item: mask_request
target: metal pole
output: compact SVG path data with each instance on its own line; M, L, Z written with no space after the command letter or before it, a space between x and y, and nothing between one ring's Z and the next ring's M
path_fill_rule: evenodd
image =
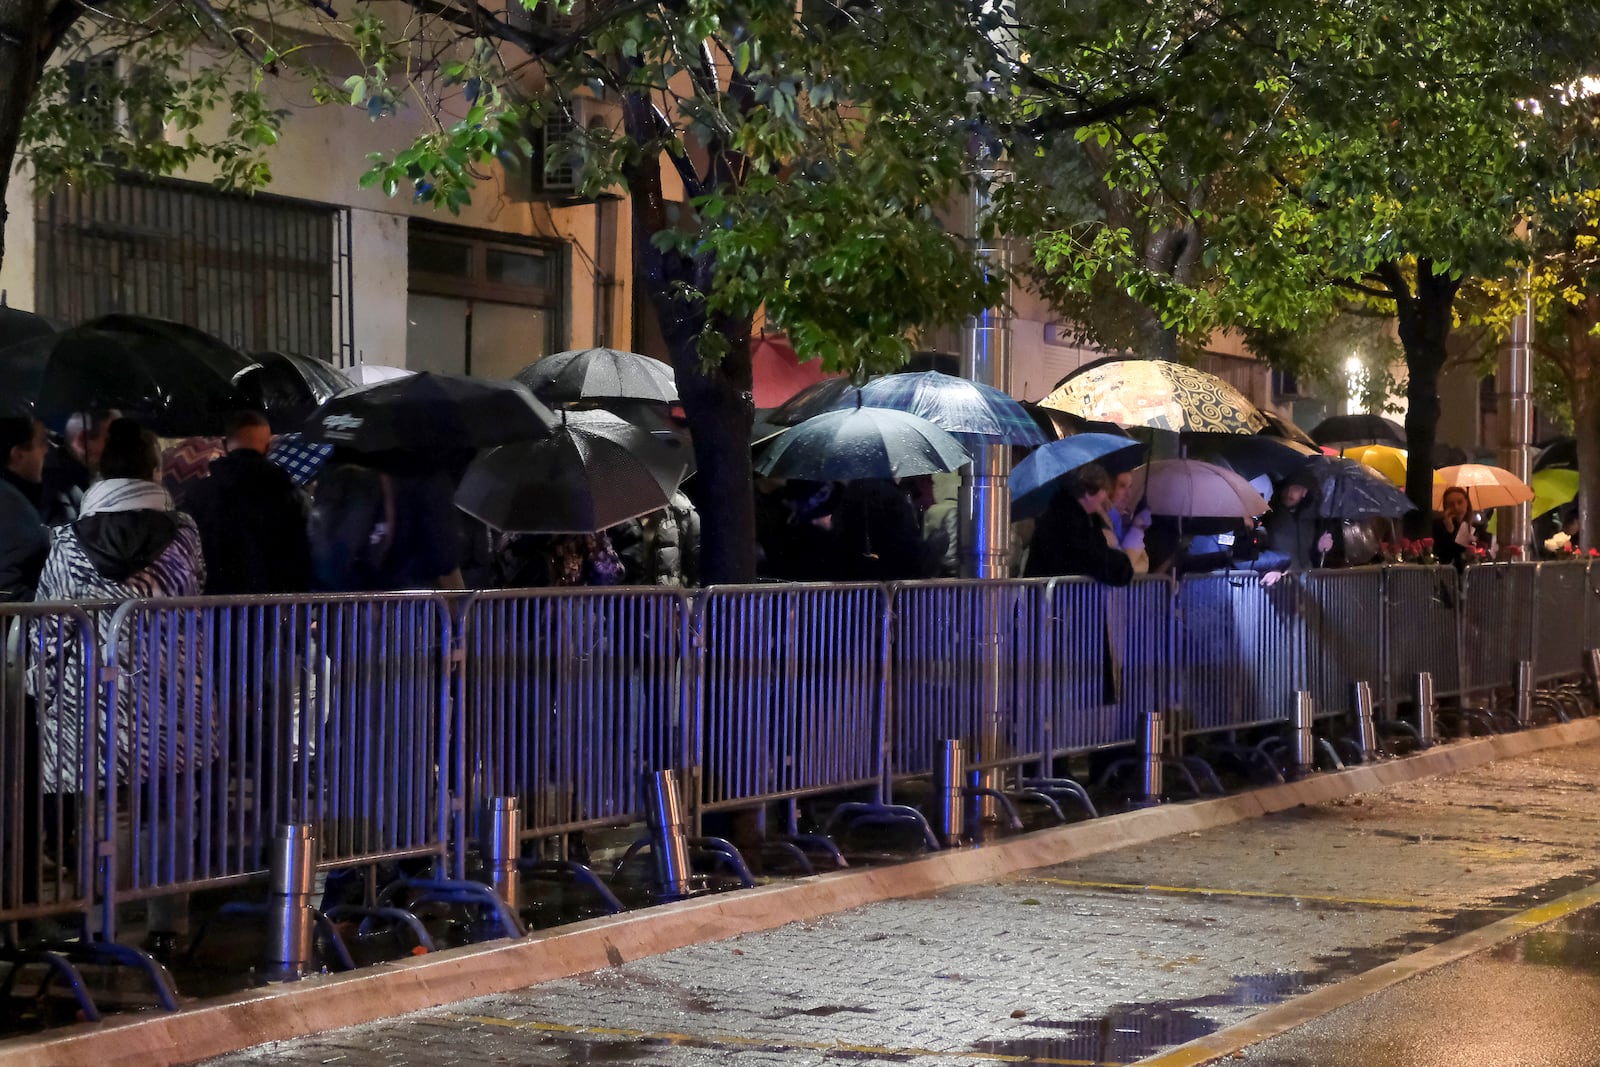
M1371 684L1366 681L1358 681L1351 684L1351 708L1356 721L1357 737L1363 762L1369 761L1378 749L1377 737L1374 719L1374 699Z
M1437 703L1434 679L1431 672L1420 672L1415 675L1413 682L1413 697L1416 710L1419 744L1425 748L1436 743L1436 723Z
M312 963L314 919L312 896L314 890L316 845L312 826L308 824L279 824L273 841L270 854L267 956L264 969L268 980L293 981L303 976Z
M1164 793L1165 723L1165 713L1159 710L1153 710L1143 713L1141 737L1141 791L1144 803L1149 804L1159 803Z
M1515 718L1518 728L1526 728L1533 725L1534 697L1536 686L1533 660L1521 660L1516 665Z
M663 899L680 899L688 895L690 890L690 862L683 807L676 771L668 769L645 774L643 786L647 823L650 831L651 853L655 865L659 890Z
M1532 361L1533 301L1530 271L1524 287L1523 308L1514 321L1510 342L1501 351L1499 366L1499 398L1503 427L1501 435L1501 461L1503 466L1523 482L1531 479L1531 448L1533 433L1533 404L1531 392ZM1500 528L1502 545L1520 547L1522 559L1530 558L1531 524L1531 503L1525 503L1501 509Z
M962 577L999 580L1010 577L1010 449L1004 445L972 446L973 462L962 469L958 503L958 562ZM964 321L960 356L962 377L1009 392L1011 356L1011 316L1008 299ZM1003 618L987 596L982 603L982 644L990 653L983 656L979 736L975 738L978 758L990 764L1002 755L1004 698L999 639ZM985 156L971 197L966 236L979 263L991 276L1009 273L1010 243L1004 236L985 237L983 231L992 207L992 193L1004 174L1000 161ZM982 797L976 806L979 820L996 817L993 798ZM981 775L982 787L1000 789L1000 771L991 769Z
M956 847L961 843L965 830L965 819L963 789L965 761L960 740L947 739L940 742L936 758L934 783L937 812L934 831L944 847Z
M514 796L489 797L482 816L483 838L480 844L489 881L497 896L514 912L518 910L519 887L517 865L521 825L518 799Z
M1315 707L1312 692L1302 690L1295 693L1295 701L1291 717L1291 745L1292 759L1291 774L1296 777L1306 776L1314 770L1315 756L1313 727Z

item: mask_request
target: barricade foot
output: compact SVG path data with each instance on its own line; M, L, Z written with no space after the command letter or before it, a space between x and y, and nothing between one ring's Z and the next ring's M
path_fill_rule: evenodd
M603 909L609 914L621 914L626 908L607 884L587 865L573 861L550 861L530 859L521 859L518 863L518 872L537 879L574 883L592 892L598 899ZM635 847L630 847L627 858L634 854Z
M1077 804L1092 818L1098 817L1098 813L1086 789L1079 783L1069 778L1026 779L1023 784L1026 789L1040 792L1059 800L1063 798L1070 799Z
M824 832L828 838L839 839L842 831L856 825L867 824L887 825L898 824L910 824L919 830L928 851L939 851L941 846L925 816L915 808L906 805L860 802L848 802L837 806L830 817Z
M473 941L502 937L515 939L525 936L526 932L520 919L490 887L482 883L447 879L402 879L389 886L377 902L380 907L399 907L402 897L407 903L406 910L427 904L463 906L477 910L477 929L470 932L494 931L489 937L471 937Z
M0 962L10 963L11 967L0 987L0 1002L14 1000L16 983L24 968L30 964L42 964L46 974L31 999L35 1006L41 1005L49 993L50 987L58 980L66 984L77 1004L82 1020L88 1022L101 1022L102 1016L81 975L63 952L49 949L8 947L0 950Z
M378 929L376 920L386 920L393 926L403 928L413 936L412 954L424 954L435 950L435 943L419 918L405 909L390 907L372 907L357 905L341 905L329 910L320 917L331 936L330 944L336 946L334 952L345 969L355 969L354 961L335 924L359 920L356 931L357 939L373 938L386 931Z

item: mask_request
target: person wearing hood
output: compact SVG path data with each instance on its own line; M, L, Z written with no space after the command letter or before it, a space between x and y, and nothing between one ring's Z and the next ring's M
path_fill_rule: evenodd
M1303 469L1293 475L1280 486L1262 525L1269 549L1287 558L1289 569L1304 570L1319 566L1333 547L1333 535L1323 528L1319 515L1317 481L1311 471Z
M44 425L27 414L0 416L0 522L0 603L33 600L36 585L50 546L50 537L43 518L44 496L41 476L48 446Z
M121 601L200 596L206 580L200 535L191 517L176 510L168 493L159 483L159 451L155 437L131 419L113 421L100 460L100 479L85 492L78 520L53 529L51 547L39 581L38 599L56 601ZM112 632L113 611L95 613L99 648L116 650L122 679L116 690L116 764L119 784L156 790L192 761L199 729L184 716L200 705L199 693L166 706L172 657L185 661L181 648L137 649L124 628L120 636ZM39 651L35 689L39 696L42 786L47 793L70 798L90 788L82 779L84 705L82 645L58 628L42 626L31 642ZM167 951L187 920L187 896L179 893L150 899L148 948ZM162 802L175 820L188 821L187 807L169 796ZM183 837L190 829L168 824L159 829ZM117 850L122 863L131 863L131 846Z
M194 520L201 538L207 573L205 592L210 595L243 595L303 592L311 588L313 579L305 500L287 473L265 458L272 436L266 416L256 411L242 411L230 417L226 424L225 455L211 461L208 476L190 483L182 497L182 507Z

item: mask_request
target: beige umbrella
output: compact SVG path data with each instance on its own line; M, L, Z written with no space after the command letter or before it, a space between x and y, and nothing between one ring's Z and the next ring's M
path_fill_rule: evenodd
M1436 510L1442 510L1444 492L1450 488L1462 488L1468 493L1469 503L1474 510L1512 506L1533 500L1535 492L1507 469L1490 465L1469 463L1442 468L1435 472L1433 496L1433 505Z
M1156 460L1135 474L1135 493L1142 496L1153 514L1190 518L1209 518L1242 519L1257 516L1268 510L1268 503L1249 483L1231 470L1197 460Z
M1073 373L1040 402L1040 406L1087 419L1182 432L1255 434L1269 425L1259 410L1240 392L1220 377L1181 364L1159 360L1112 358L1090 364Z

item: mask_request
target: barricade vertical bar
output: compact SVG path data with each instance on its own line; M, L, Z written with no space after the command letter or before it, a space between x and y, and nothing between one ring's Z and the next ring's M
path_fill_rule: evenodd
M269 980L291 981L302 977L311 962L314 919L311 900L314 887L316 842L310 824L281 824L274 836L270 867L266 972Z

